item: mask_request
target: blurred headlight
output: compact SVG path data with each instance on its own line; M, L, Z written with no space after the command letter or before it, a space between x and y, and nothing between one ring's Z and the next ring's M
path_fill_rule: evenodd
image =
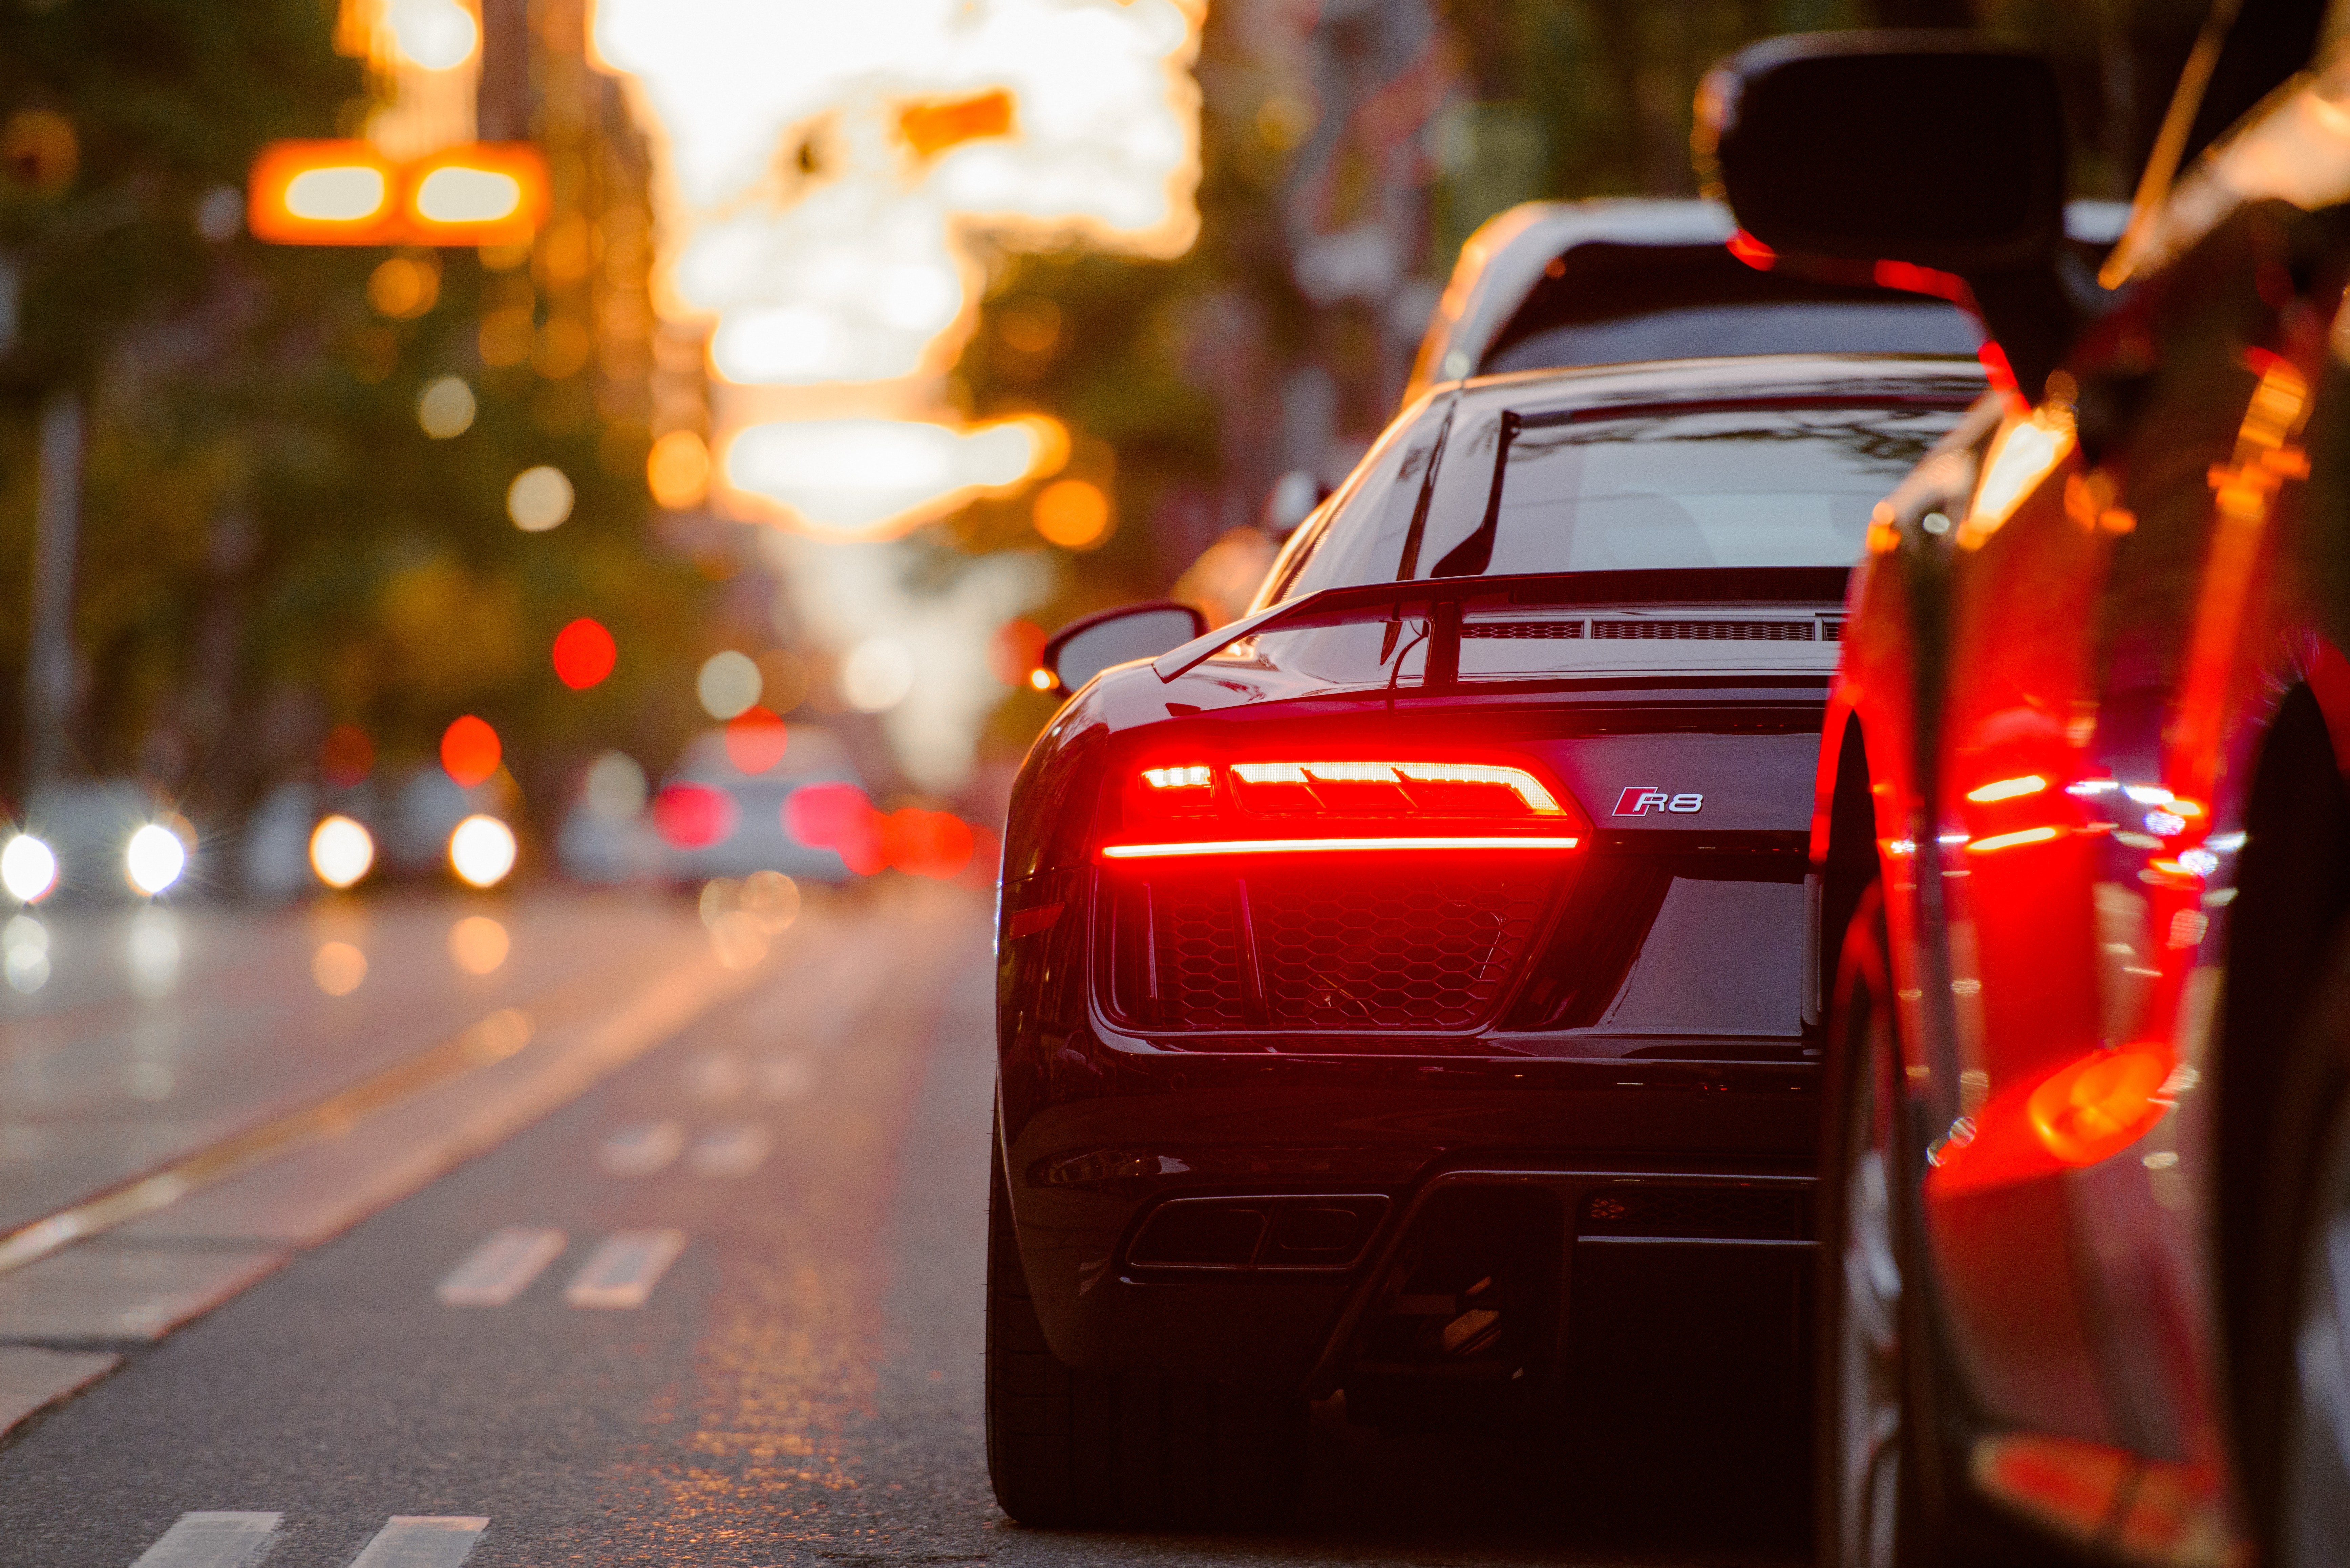
M338 814L327 816L316 826L308 850L312 866L320 879L335 888L348 888L365 877L371 867L375 850L369 830L354 819Z
M11 896L25 903L36 902L53 889L57 884L57 868L55 855L44 841L27 833L15 836L0 852L0 883Z
M158 896L179 879L185 867L186 850L179 837L169 828L155 823L140 827L130 837L125 852L126 869L132 887L148 897Z
M452 833L449 848L450 862L457 876L471 886L485 888L495 885L509 874L516 860L516 842L509 826L493 816L476 814L463 820Z

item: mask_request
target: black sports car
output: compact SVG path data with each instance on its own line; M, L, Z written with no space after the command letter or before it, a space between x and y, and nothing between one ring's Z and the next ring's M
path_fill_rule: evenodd
M1856 356L1713 359L1490 378L1439 387L1410 408L1284 549L1252 616L1159 653L1200 627L1179 606L1138 607L1066 629L1047 659L1076 692L1027 759L1007 827L999 931L999 1085L990 1276L988 1441L998 1499L1030 1524L1265 1518L1289 1495L1307 1399L1344 1390L1348 1418L1388 1424L1436 1404L1542 1400L1575 1346L1569 1310L1593 1279L1728 1246L1779 1255L1798 1278L1810 1222L1820 1010L1806 862L1818 736L1843 621L1845 584L1879 501L1984 390L1970 360Z

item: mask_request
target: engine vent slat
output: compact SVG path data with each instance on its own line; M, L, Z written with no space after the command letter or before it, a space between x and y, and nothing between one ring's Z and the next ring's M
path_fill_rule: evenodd
M1593 619L1587 635L1596 640L1818 641L1816 624L1810 620L1761 619Z

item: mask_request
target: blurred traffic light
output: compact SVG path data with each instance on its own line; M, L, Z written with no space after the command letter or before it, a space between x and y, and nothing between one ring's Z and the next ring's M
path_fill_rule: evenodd
M389 159L371 143L359 140L293 140L267 142L255 158L247 179L248 226L256 238L288 244L515 245L529 243L547 210L548 186L545 157L532 143L466 143L401 163Z

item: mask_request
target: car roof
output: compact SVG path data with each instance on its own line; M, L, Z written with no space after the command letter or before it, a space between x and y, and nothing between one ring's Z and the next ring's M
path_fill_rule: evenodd
M1724 203L1699 199L1607 198L1522 202L1488 220L1468 241L1419 347L1401 402L1406 407L1431 385L1474 373L1528 301L1552 262L1581 244L1686 247L1724 244L1737 234L1735 221ZM2075 244L2100 252L2117 239L2128 210L2125 203L2075 200L2065 210L2066 234ZM1929 296L1918 296L1919 306L1932 304Z
M1678 359L1622 365L1530 370L1472 379L1461 384L1453 417L1495 410L1537 412L1571 408L1721 400L1734 402L1787 400L1924 401L1962 406L1981 396L1989 383L1981 364L1966 358L1864 354L1822 354ZM1448 400L1440 396L1428 400L1429 411Z

